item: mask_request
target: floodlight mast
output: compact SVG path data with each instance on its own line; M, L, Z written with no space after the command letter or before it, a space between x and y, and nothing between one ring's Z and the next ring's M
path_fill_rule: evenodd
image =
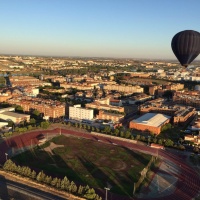
M6 153L5 152L6 160L7 162L7 158L8 154Z
M107 193L109 189L110 191L110 188L106 187L103 188L106 190L106 195L105 200L107 200Z

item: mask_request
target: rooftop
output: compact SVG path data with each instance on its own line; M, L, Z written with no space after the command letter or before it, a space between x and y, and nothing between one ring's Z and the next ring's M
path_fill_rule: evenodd
M132 122L145 125L149 126L158 127L160 126L169 119L172 117L166 115L154 113L147 113L143 115L135 120L130 121Z
M18 118L27 117L25 116L29 116L31 115L17 113L13 112L6 111L6 112L1 113L1 114L13 117Z

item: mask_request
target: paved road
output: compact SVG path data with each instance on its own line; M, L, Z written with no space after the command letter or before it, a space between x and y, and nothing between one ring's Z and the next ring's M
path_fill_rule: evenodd
M0 198L4 200L9 199L11 198L9 197L14 197L18 196L20 200L42 200L65 200L69 198L62 198L47 192L34 188L31 187L17 182L11 181L1 177L0 180ZM11 195L14 194L14 196Z
M191 200L199 194L200 188L200 180L199 176L192 167L188 165L184 158L170 151L166 150L159 150L146 146L132 143L116 139L111 138L105 138L103 135L99 136L93 135L89 133L83 133L75 131L63 129L61 131L62 134L67 135L94 140L112 145L119 145L131 149L154 155L160 156L165 161L169 161L177 166L179 173L175 173L171 172L177 180L175 184L174 193L170 195L170 193L166 196L159 195L159 191L157 194L157 199L151 196L142 199L146 199L179 200ZM8 139L4 142L0 144L0 149L2 150L0 156L0 163L4 163L6 158L5 157L5 153L11 154L15 149L19 148L25 148L29 146L37 144L36 136L42 133L48 135L49 138L53 135L60 135L60 128L58 128L53 130L35 131L21 135ZM113 200L119 200L138 199L136 198L120 197L113 194L109 194Z

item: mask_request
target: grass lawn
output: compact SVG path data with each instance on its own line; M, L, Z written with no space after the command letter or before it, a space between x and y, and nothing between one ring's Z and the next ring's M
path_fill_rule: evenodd
M62 135L52 139L51 141L44 145L39 147L35 147L32 151L27 151L12 158L12 160L19 164L31 167L32 169L43 170L46 174L59 177L67 176L71 180L84 185L88 185L95 188L104 188L105 186L109 186L112 192L132 196L133 184L139 179L141 171L148 163L152 156L136 152L134 152L124 147L108 145L95 141L84 139L80 139L73 137L66 137ZM43 149L48 146L51 142L60 145L65 145L62 147L57 147L52 150L53 155Z

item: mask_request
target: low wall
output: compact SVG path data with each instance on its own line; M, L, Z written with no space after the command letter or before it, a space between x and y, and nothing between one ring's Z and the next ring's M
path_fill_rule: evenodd
M123 141L136 144L138 141L136 140L128 139L115 136L109 135L104 134L95 132L91 132L91 134L98 136L105 137L106 138L113 139L121 141Z

